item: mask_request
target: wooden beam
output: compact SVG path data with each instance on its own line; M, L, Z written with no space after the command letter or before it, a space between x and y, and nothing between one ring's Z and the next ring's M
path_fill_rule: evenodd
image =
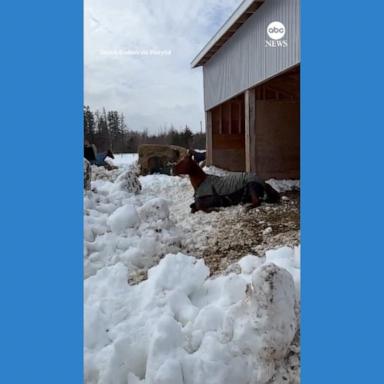
M249 109L250 109L249 105L250 101L250 96L249 91L248 89L245 93L245 170L246 172L250 172L250 122Z
M240 101L236 101L237 109L237 113L239 114L239 118L237 120L237 133L240 134L241 132L241 103Z
M296 95L292 93L276 87L268 85L267 85L264 87L275 93L279 93L279 94L289 98L293 98L298 95Z
M228 117L229 122L228 129L229 134L233 133L232 132L232 104L230 100L228 103L229 110Z
M210 111L206 111L205 115L206 123L206 150L207 152L206 157L206 161L207 165L212 165L213 163L213 157L212 136L212 112Z
M239 117L238 122L239 120L238 129L238 133L241 134L242 132L242 103L240 100L238 103L238 109Z
M255 88L245 91L245 168L246 172L256 172L256 144L255 140L256 126L255 127L256 119L256 101Z
M221 134L223 133L222 124L222 104L220 104L219 107L219 125L218 129L220 135Z

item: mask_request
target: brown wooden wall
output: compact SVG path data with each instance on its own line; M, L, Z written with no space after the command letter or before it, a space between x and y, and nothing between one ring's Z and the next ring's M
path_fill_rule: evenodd
M243 171L245 162L244 125L244 98L242 95L211 109L212 127L212 162L215 166L232 171Z
M253 160L254 164L253 168L257 174L266 179L271 178L295 178L300 178L300 67L298 66L289 71L278 76L255 88L255 118L254 141L256 144Z
M257 174L264 179L273 178L281 178L296 179L300 178L300 105L299 101L278 101L256 100L256 124L255 139L256 143L255 158L255 169Z

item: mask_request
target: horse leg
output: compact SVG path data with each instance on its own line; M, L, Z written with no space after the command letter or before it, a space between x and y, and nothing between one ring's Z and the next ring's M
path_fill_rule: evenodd
M191 212L194 213L199 210L200 210L206 213L209 213L213 211L217 211L217 206L215 198L212 196L208 196L204 197L198 198L195 199L195 203L191 204Z
M198 209L197 208L196 203L192 203L191 205L190 203L191 213L193 213L197 212Z
M251 204L251 206L249 209L255 208L259 206L260 206L261 202L260 197L261 196L263 195L262 186L257 183L253 182L251 183L249 183L247 187Z
M279 192L278 192L271 186L267 183L265 183L265 190L267 195L266 202L269 203L277 203L281 200Z

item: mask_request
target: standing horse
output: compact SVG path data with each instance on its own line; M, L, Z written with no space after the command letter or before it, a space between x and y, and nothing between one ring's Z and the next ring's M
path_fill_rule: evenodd
M259 206L262 201L270 203L276 203L280 201L280 194L269 185L252 173L236 173L226 176L221 177L213 175L207 175L192 158L192 153L189 153L173 167L173 175L188 175L195 192L194 197L195 202L191 206L192 213L201 210L205 212L210 212L213 208L234 205L241 203L251 203L251 208Z

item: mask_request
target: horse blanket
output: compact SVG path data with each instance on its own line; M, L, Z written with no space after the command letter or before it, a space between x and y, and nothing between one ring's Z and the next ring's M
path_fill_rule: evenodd
M208 175L206 178L195 191L195 198L200 198L215 195L224 197L225 196L229 196L241 191L244 190L249 183L257 183L260 187L260 198L263 198L265 193L264 186L265 183L258 177L252 173L235 173L230 175L222 177L217 176L213 175Z

